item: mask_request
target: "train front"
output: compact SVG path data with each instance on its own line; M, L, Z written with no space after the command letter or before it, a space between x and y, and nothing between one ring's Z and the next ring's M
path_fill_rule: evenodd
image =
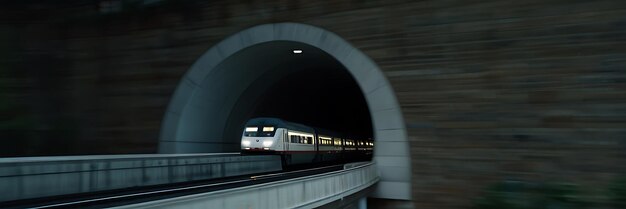
M276 126L264 124L265 125L257 124L247 124L243 133L241 141L241 152L245 154L264 153L273 153L280 150L282 143L278 143L280 138L280 134Z

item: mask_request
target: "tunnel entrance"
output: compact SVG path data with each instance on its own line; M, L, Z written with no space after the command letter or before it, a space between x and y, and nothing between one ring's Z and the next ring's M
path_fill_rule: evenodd
M246 120L256 117L275 117L312 126L364 136L375 139L374 158L381 176L374 197L411 200L410 155L402 114L394 93L386 78L378 68L368 57L333 33L312 26L294 23L279 23L262 25L247 29L231 36L213 47L200 57L183 78L170 102L163 121L159 142L159 153L210 153L239 151L241 134ZM303 53L293 53L298 49Z
M253 46L234 55L238 62L249 62L250 66L258 70L266 70L263 74L251 83L241 94L242 95L232 109L225 128L224 138L236 140L235 152L239 150L239 141L244 124L248 119L258 117L274 117L311 126L335 131L365 138L373 138L372 125L366 101L356 82L342 64L319 49L296 42L280 41L274 41ZM252 63L257 60L246 59L242 57L252 55L248 51L255 52L273 50L277 53L274 59L282 63L267 69L261 67L273 61L263 60L258 63ZM297 54L292 53L294 49L303 50L303 53ZM234 71L244 69L228 69Z

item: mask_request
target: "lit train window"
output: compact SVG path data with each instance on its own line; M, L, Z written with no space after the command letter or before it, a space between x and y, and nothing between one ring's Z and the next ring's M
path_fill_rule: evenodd
M246 127L245 131L248 132L257 132L258 131L258 127Z
M331 145L332 143L332 141L330 137L326 137L320 136L319 139L320 143L324 145Z
M263 127L263 132L273 132L274 131L274 127Z

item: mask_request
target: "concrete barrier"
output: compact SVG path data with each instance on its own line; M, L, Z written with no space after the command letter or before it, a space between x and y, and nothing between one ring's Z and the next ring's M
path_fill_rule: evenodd
M159 200L116 207L117 209L136 208L155 209L159 208L188 209L222 209L226 208L239 209L247 209L251 208L260 209L314 208L322 206L329 203L343 198L367 188L379 181L379 177L378 172L374 163L367 163L342 170L327 173L284 180L236 188Z
M281 169L280 156L241 156L237 153L214 153L212 154L166 154L122 155L78 156L12 158L0 158L0 202L5 201L69 194L99 191L124 188L209 179L265 172L277 171Z

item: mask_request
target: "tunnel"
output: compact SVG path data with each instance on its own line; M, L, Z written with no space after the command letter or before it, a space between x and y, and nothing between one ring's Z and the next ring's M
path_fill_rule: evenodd
M211 48L196 61L183 77L171 100L164 117L159 142L159 153L218 153L239 151L242 131L247 120L256 117L274 117L311 126L375 139L374 159L381 173L381 178L374 196L395 199L410 199L410 160L408 143L401 111L391 87L385 77L372 60L335 34L317 27L295 23L278 23L256 26L232 35Z
M244 124L249 118L266 117L274 117L318 128L330 130L365 139L373 137L371 121L367 104L357 84L343 65L321 50L302 43L287 41L273 41L252 46L233 55L227 62L247 63L248 69L243 68L229 69L230 73L240 73L236 78L249 73L247 71L264 71L258 72L260 76L251 82L243 92L231 92L242 95L237 100L230 111L224 131L224 139L233 139L234 144L227 144L229 151L233 145L236 152L239 148L239 142ZM293 53L297 49L302 53Z

